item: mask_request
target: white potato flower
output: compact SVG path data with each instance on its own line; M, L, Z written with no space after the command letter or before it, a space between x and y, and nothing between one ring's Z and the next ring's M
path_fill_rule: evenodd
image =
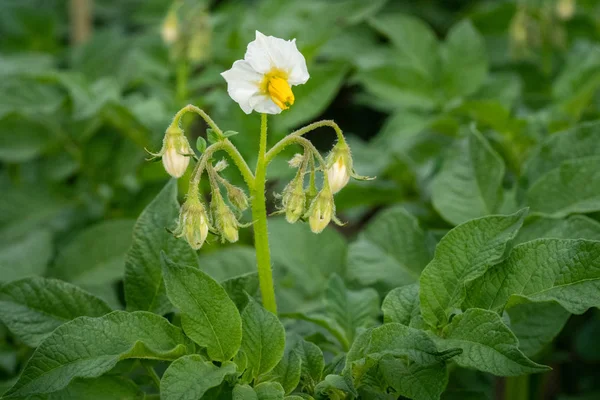
M249 43L243 60L235 61L231 69L221 74L228 83L228 92L232 99L236 101L247 115L256 110L258 113L277 114L293 105L295 99L291 87L306 83L309 77L304 56L298 50L294 39L289 41L271 36L266 36L256 30L256 39Z

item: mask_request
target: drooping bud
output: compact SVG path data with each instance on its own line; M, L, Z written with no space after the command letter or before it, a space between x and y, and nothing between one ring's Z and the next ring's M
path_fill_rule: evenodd
M282 199L283 210L285 211L286 219L289 223L295 223L303 215L305 208L306 196L304 190L304 176L300 174L286 186L283 192Z
M249 205L248 198L242 189L230 184L226 186L227 192L227 196L229 201L234 207L240 211L243 211L247 209Z
M167 130L164 137L162 147L159 153L153 153L149 152L153 157L151 158L161 158L165 169L172 177L179 178L184 174L189 164L189 157L193 156L194 152L190 146L188 141L184 134L183 130L176 125L171 125Z
M171 9L168 13L161 27L161 36L165 44L169 45L174 43L178 39L179 35L178 25L179 25L177 14L175 9Z
M328 178L332 193L338 193L348 182L353 169L350 149L345 142L338 141L338 142L330 152L327 159L327 170Z
M320 233L325 229L335 214L335 205L332 192L326 181L325 186L314 199L307 213L311 230L315 233Z
M192 249L197 250L201 248L206 239L209 228L209 220L204 206L197 196L189 196L181 208L177 227L173 233L177 238L184 237Z
M211 202L211 211L216 228L224 242L226 240L232 243L237 241L239 238L239 223L236 217L230 208L227 206L218 190L213 190L212 194L213 194Z

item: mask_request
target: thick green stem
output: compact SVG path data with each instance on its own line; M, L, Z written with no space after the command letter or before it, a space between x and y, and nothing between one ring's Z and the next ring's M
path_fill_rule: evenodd
M509 400L525 400L529 399L529 375L524 375L523 376L509 377L505 378L504 399Z
M255 173L254 186L252 189L252 212L257 264L260 287L263 304L265 308L275 314L277 313L277 309L273 282L268 235L265 189L266 179L266 167L267 165L265 156L267 143L267 114L261 114L261 127L258 159Z

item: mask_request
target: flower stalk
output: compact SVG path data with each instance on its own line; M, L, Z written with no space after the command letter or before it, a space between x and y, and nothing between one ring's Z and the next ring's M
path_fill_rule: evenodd
M266 169L275 156L291 144L303 146L304 154L295 156L289 164L298 171L279 197L283 201L278 213L284 213L288 222L295 223L300 220L308 222L313 233L321 233L331 221L341 225L335 214L334 194L343 188L351 177L358 179L371 179L354 174L351 153L340 128L332 121L315 122L288 135L267 151L267 114L278 114L294 105L292 86L304 84L309 78L305 59L296 47L295 40L287 41L256 32L256 40L250 43L244 60L235 61L231 69L221 74L228 83L228 92L246 114L256 111L261 113L259 148L256 167L253 173L237 149L228 138L237 132L223 132L204 110L189 104L177 112L166 133L163 148L159 153L149 153L156 159L162 158L167 172L177 178L183 175L191 158L197 161L190 179L186 200L181 209L178 227L174 233L183 238L196 250L201 248L210 231L220 237L222 242L235 242L239 239L238 228L253 225L258 275L263 305L269 312L277 313L268 234L266 196ZM198 158L191 148L180 125L181 117L189 111L198 114L208 125L207 135L211 145L206 147L205 143L198 148L202 153ZM213 165L213 155L219 151L225 151L239 170L249 190L252 215L252 224L243 224L239 221L248 205L248 198L242 189L229 183L220 173L227 165L225 159ZM325 160L319 152L303 135L317 128L326 126L333 128L337 137L336 144ZM204 171L208 176L211 188L210 217L199 193L199 187ZM323 174L322 184L317 188L316 174ZM309 176L308 188L305 188L305 176L308 172ZM222 188L227 192L227 202L221 192Z

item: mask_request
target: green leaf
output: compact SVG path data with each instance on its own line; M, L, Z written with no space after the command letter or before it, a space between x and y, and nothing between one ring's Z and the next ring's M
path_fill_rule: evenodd
M448 349L444 352L439 351L434 341L423 331L415 329L396 323L389 323L372 330L371 339L364 352L367 356L379 360L379 367L386 381L400 394L407 397L417 399L437 399L445 388L448 381L448 376L445 361L460 354L460 349Z
M444 326L453 312L461 305L465 297L465 288L468 283L484 274L490 267L504 260L511 241L516 235L522 224L527 211L522 210L514 214L505 216L499 215L472 220L458 226L445 235L437 246L434 258L423 271L420 281L420 294L421 310L424 320L432 326Z
M345 239L333 229L326 229L319 235L313 234L307 224L290 224L282 218L274 218L269 221L269 236L273 262L277 265L276 271L278 275L276 279L278 290L278 305L281 313L299 311L298 306L301 301L306 302L319 299L325 289L329 276L334 273L344 276L347 252L347 245ZM327 246L322 245L327 242Z
M234 387L233 394L233 400L258 400L258 397L256 393L253 388L248 385L242 385L238 384Z
M358 394L354 388L351 377L348 377L332 374L326 376L324 380L317 385L315 389L315 394L320 398L334 399L339 398L347 398L349 393L353 396L358 396Z
M43 275L47 265L53 254L52 236L49 231L41 229L37 229L24 236L19 237L11 241L7 241L0 246L0 282L9 282L30 276Z
M239 132L230 130L223 132L223 136L226 138L228 138L239 134Z
M431 259L431 254L425 233L419 226L417 219L401 207L394 207L382 212L375 217L359 235L358 239L350 245L348 256L348 275L350 279L355 279L363 285L372 285L377 282L391 288L411 283L417 282L420 274L423 269Z
M92 379L75 379L65 388L47 395L43 400L78 400L82 399L89 400L144 400L145 396L142 390L131 380L123 377L115 376L102 376ZM35 400L39 398L35 396Z
M393 60L398 64L399 69L409 69L417 73L421 80L433 85L436 79L439 68L438 43L435 32L421 20L417 18L402 14L390 13L383 13L369 21L371 26L388 38L391 42L399 56Z
M214 130L210 128L209 127L206 131L207 137L209 143L212 144L216 143L221 140L220 136Z
M144 210L135 224L133 235L133 243L126 257L124 282L126 303L128 310L142 310L163 314L170 311L172 307L167 298L161 270L160 251L165 251L174 262L189 265L197 265L197 259L195 253L185 241L176 239L173 235L167 232L166 228L171 227L179 213L179 206L176 199L177 193L176 180L171 180L157 196Z
M575 213L588 213L600 210L600 157L589 157L564 162L557 168L544 175L531 186L527 194L527 199L532 210L554 218L560 218Z
M600 307L600 242L594 241L558 239L540 239L515 246L507 260L491 269L469 286L467 290L468 296L464 304L469 307L476 307L499 311L528 300L535 302L555 301L572 313L581 314L591 307Z
M385 358L379 362L379 368L386 382L400 395L416 400L435 400L440 398L448 383L448 372L445 363L441 362L428 365L422 365L418 363L407 363L399 359L389 358Z
M399 287L389 292L383 301L382 308L385 323L391 323L393 322L412 327L420 328L423 323L420 310L419 291L419 285L415 283L410 285Z
M492 311L480 309L469 309L463 314L455 316L450 324L444 329L443 334L444 339L438 339L437 344L439 349L459 348L463 350L462 354L457 355L453 360L462 367L473 368L501 376L516 376L530 373L543 372L551 368L536 363L527 358L518 348L518 339L502 321L498 314Z
M200 355L194 354L179 358L172 363L165 372L160 383L161 400L198 400L211 388L219 386L223 381L227 375L234 375L236 371L235 363L227 362L219 367L208 361L205 361Z
M300 340L295 347L293 351L297 353L301 360L301 372L299 388L300 388L309 392L313 392L315 387L321 380L324 367L324 362L323 353L319 347L313 343L304 340Z
M471 219L497 213L502 202L502 182L505 171L504 163L501 158L491 147L483 136L473 128L466 138L456 143L446 158L440 173L434 179L432 185L432 201L435 208L445 220L457 225Z
M99 318L81 317L60 326L36 349L17 382L3 397L9 398L53 392L64 388L75 378L95 378L112 369L119 361L132 358L141 358L163 360L173 360L194 351L194 345L184 335L182 331L160 316L146 312L129 313L121 311L116 311Z
M293 351L288 351L283 357L275 367L275 368L261 379L276 381L280 383L284 389L286 395L287 394L291 393L299 384L301 372L301 359L297 352Z
M600 144L597 138L600 131L600 121L581 124L569 130L559 132L547 137L536 150L527 163L525 173L531 184L544 175L552 170L565 161L598 155L600 152Z
M44 123L43 120L24 118L16 114L12 114L0 120L0 161L11 163L23 163L34 159L42 154L50 148L57 140L56 135L51 124Z
M206 150L207 144L206 140L201 136L200 135L197 139L196 143L196 147L198 151L202 154Z
M251 377L255 378L272 370L283 357L285 346L285 331L283 326L277 317L273 314L265 309L255 301L250 300L248 304L242 313L243 332L241 348L247 356L249 372Z
M527 219L514 242L516 244L522 243L541 238L577 239L600 240L600 223L592 219L582 215L574 215L564 219L555 219L535 217Z
M248 246L239 246L237 245L204 254L200 254L199 263L200 269L215 279L222 282L229 279L251 273L256 271L256 253L254 249Z
M352 343L357 329L376 325L379 312L379 305L380 303L378 293L374 289L368 288L357 291L351 291L347 289L342 279L335 273L330 279L325 295L325 309L328 315L332 317L343 330L348 343Z
M201 346L206 348L211 359L217 361L228 361L236 354L242 341L242 320L236 307L223 288L219 284L206 274L195 268L177 265L162 254L164 278L169 299L181 312L182 328L191 339Z
M284 390L280 383L274 382L263 382L254 387L255 392L258 400L283 400L284 396Z
M5 284L0 289L0 320L21 340L31 347L36 347L58 327L64 323L81 316L99 317L110 312L110 308L105 302L73 285L57 280L38 277L31 277Z
M519 342L519 348L527 357L533 357L539 353L558 335L565 325L571 314L558 304L554 302L542 302L540 303L525 303L519 304L507 310L510 321L510 328L517 337Z
M51 270L51 275L60 279L82 285L112 283L122 278L124 270L125 256L131 245L134 220L111 220L94 225L86 229L73 238L60 252Z
M257 295L259 291L259 287L258 272L252 272L228 279L221 282L221 286L225 289L227 293L240 311L244 309L248 302L248 296L253 297Z
M475 29L470 21L462 21L450 29L445 42L441 50L442 68L442 73L441 84L448 100L466 96L474 93L481 87L487 76L488 72L488 60L486 52L486 46L483 38Z

